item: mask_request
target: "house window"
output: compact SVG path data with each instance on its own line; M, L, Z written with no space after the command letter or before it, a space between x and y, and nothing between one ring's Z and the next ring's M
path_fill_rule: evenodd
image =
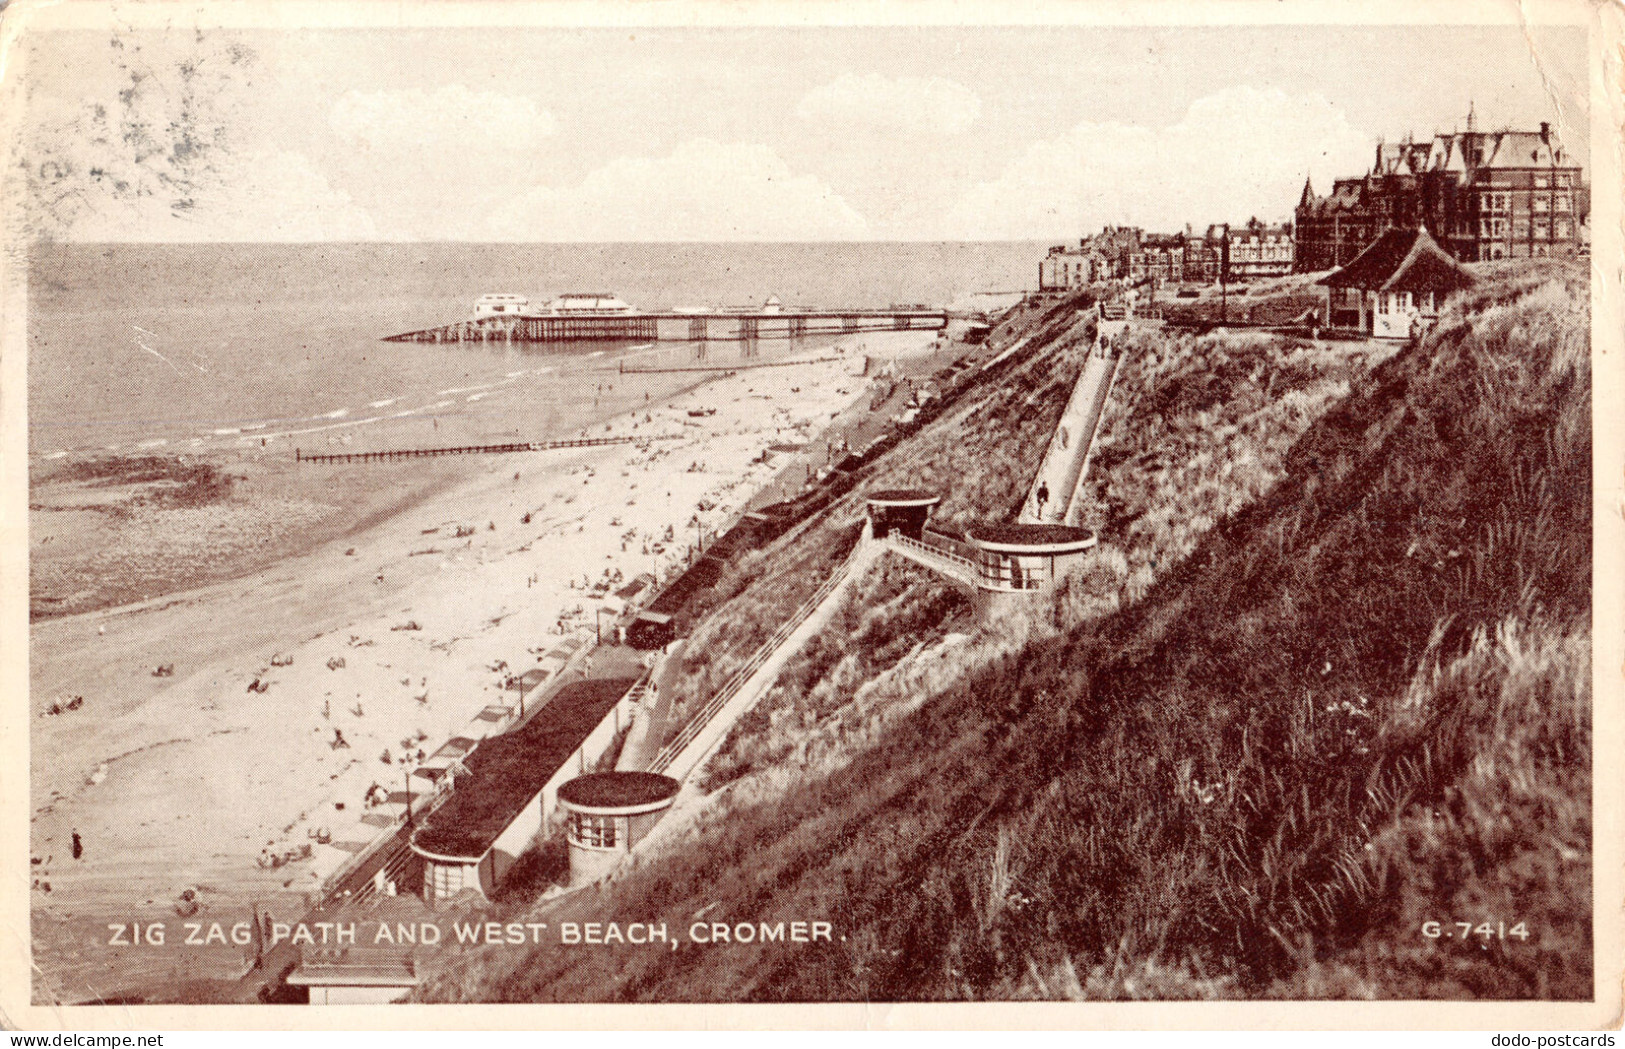
M1399 312L1403 312L1408 311L1411 307L1411 293L1407 291L1398 293L1398 308Z
M1551 176L1542 174L1536 174L1533 178L1533 184L1535 188L1548 188L1551 184Z
M1534 223L1533 232L1534 237L1538 239L1549 239L1551 234L1550 224L1544 220L1539 220Z
M1568 174L1557 174L1555 177L1555 187L1565 189L1571 187L1571 176Z
M1436 310L1434 295L1433 291L1429 291L1424 293L1420 296L1421 308L1423 312L1432 313Z
M1560 195L1554 198L1553 205L1555 211L1562 213L1568 213L1571 209L1571 198L1565 195Z
M570 812L568 832L571 843L590 848L615 848L617 843L617 818L613 816L603 816L574 812Z
M1377 313L1384 315L1389 314L1389 302L1390 296L1387 294L1379 294L1377 297Z
M1549 211L1551 204L1549 198L1542 196L1533 198L1533 210L1537 213L1545 213Z
M1572 236L1572 227L1568 219L1561 218L1556 220L1554 230L1556 239L1570 239Z

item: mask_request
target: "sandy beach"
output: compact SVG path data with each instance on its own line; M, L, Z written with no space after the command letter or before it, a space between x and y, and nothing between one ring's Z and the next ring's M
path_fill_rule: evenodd
M360 807L370 784L401 785L403 742L430 752L501 694L505 677L534 665L566 635L591 636L599 603L588 591L593 582L675 570L702 531L721 528L791 460L762 454L769 444L804 444L868 391L861 351L838 360L731 373L593 425L593 436L637 436L639 443L579 450L467 458L424 465L434 482L381 519L234 579L102 610L38 621L31 630L31 839L35 959L45 972L84 965L86 924L164 915L190 889L205 915L239 918L254 903L291 912L318 880L309 862L265 869L255 862L262 852L296 849L321 827ZM78 707L48 714L49 704L84 697ZM897 351L926 340L917 333L895 339ZM194 512L194 529L211 527L207 508ZM83 844L82 859L69 857L74 830ZM870 334L867 348L891 344ZM335 750L335 729L350 746Z

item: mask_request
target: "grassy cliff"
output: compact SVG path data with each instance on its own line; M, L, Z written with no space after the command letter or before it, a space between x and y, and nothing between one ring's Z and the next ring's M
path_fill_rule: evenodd
M1103 551L1035 621L977 630L959 601L917 570L886 564L860 582L843 631L807 648L707 771L711 802L696 818L664 827L645 860L570 909L607 920L833 920L841 935L833 945L474 953L428 980L420 993L432 1000L856 1000L1042 997L1586 997L1590 994L1590 390L1587 289L1582 269L1557 264L1492 269L1421 344L1380 360L1257 337L1169 338L1147 332L1132 346L1092 469ZM1022 469L977 449L955 462L955 492ZM926 459L927 444L899 446L897 470ZM1018 438L1036 465L1039 426ZM1427 921L1441 921L1457 938L1427 938ZM1460 938L1457 920L1492 929Z

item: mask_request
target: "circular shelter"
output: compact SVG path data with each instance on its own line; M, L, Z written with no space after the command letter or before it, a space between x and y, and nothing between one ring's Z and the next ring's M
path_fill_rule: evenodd
M932 507L940 502L941 496L923 490L907 489L892 489L872 492L867 496L867 507L874 539L885 539L893 529L912 540L920 541Z
M617 771L584 775L563 783L558 792L558 803L566 814L571 886L585 884L607 875L655 825L674 800L681 784L669 777L649 772Z
M977 585L981 590L1014 593L1048 589L1058 579L1067 574L1098 541L1094 532L1087 529L1057 524L979 524L968 531L967 542L976 552Z

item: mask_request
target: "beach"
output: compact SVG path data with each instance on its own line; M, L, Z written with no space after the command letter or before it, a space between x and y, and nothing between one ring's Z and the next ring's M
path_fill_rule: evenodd
M819 467L768 447L809 445L833 418L867 395L863 352L916 350L926 335L854 336L834 360L712 375L632 377L605 370L599 383L579 386L581 434L636 438L635 444L356 466L290 465L286 439L260 457L252 440L223 468L239 475L229 498L190 505L141 504L128 520L101 514L131 564L146 564L167 548L178 562L209 563L212 534L230 553L185 588L152 574L154 592L108 607L36 620L31 632L31 839L35 960L66 1000L109 989L84 985L97 957L83 932L100 922L174 913L174 903L189 891L204 915L240 917L253 905L292 912L319 881L309 862L265 868L255 858L297 850L319 830L361 806L370 785L399 786L404 752L433 751L567 636L592 637L599 605L593 584L677 571L703 532L723 529L776 474ZM83 843L82 859L69 856L74 831ZM35 509L59 521L73 509ZM154 513L172 515L161 529L150 525ZM511 418L484 427L511 429Z

